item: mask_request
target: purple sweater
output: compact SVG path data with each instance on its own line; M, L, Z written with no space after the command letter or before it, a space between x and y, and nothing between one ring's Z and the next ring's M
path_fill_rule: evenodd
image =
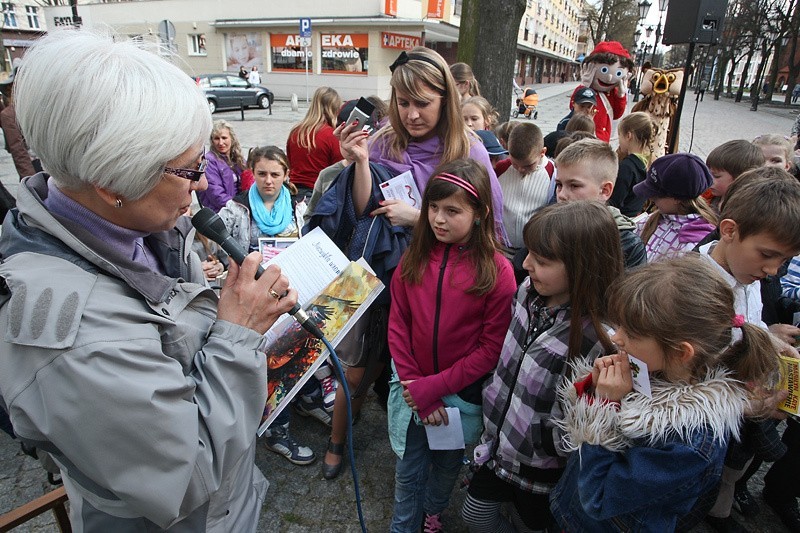
M441 138L434 137L425 141L409 143L405 152L401 154L401 161L394 161L385 149L386 143L385 138L380 138L375 142L371 143L369 149L369 161L384 165L395 175L411 170L418 188L422 194L434 170L440 164L442 153ZM503 223L503 203L502 190L484 145L477 139L471 139L472 143L470 149L469 158L484 165L489 175L491 186L494 215L498 238L504 243L508 243L507 236Z
M197 193L198 199L203 207L208 207L217 213L230 200L239 192L239 188L241 169L233 169L223 160L212 151L206 152L207 166L205 172L208 183L208 188L204 191Z

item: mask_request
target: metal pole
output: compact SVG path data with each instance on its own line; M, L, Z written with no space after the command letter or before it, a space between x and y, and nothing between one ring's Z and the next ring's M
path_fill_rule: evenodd
M676 153L678 146L678 134L683 105L685 97L692 60L694 54L695 42L690 42L685 64L684 69L684 76L675 113L673 127L669 134L669 139L667 149L667 153Z
M661 35L661 28L663 13L665 12L661 11L660 14L659 22L657 26L655 35L656 37L652 56L651 57L651 64L654 68L656 65L655 60L658 46Z
M308 46L304 47L305 53L305 60L306 94L306 103L309 104L309 68L308 59L309 51Z

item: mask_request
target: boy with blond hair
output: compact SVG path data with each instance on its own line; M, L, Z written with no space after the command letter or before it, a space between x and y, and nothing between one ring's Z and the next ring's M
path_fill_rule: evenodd
M618 158L608 143L595 139L583 139L567 146L556 158L557 174L555 180L558 203L576 200L595 200L606 203L612 194L618 171ZM647 260L645 248L640 238L635 232L635 223L629 218L625 216L615 207L608 206L618 226L626 269L645 264Z

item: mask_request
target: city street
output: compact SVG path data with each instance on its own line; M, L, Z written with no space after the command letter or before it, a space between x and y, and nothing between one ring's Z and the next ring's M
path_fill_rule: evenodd
M299 442L312 448L318 456L317 462L307 467L294 466L259 444L256 461L271 484L259 523L259 532L360 532L355 504L354 489L347 460L342 475L332 482L322 479L320 465L329 432L319 422L294 415L291 430ZM751 112L749 100L738 104L728 99L714 101L710 92L695 106L694 94L688 91L680 132L680 149L691 151L703 158L720 143L737 138L751 139L761 134L774 133L788 136L798 109L777 108L761 104L758 112ZM386 531L392 513L395 457L390 449L386 428L386 415L371 392L359 422L354 429L354 442L365 519L370 532ZM18 445L4 434L0 434L0 513L4 513L51 490L46 477L36 462L21 453ZM214 114L214 119L224 119L230 122L239 138L244 154L251 147L268 144L285 147L288 132L305 114L305 102L301 102L299 111L292 111L288 101L279 101L274 104L273 115L262 109L246 109L244 122L238 111ZM535 86L540 95L539 118L535 121L546 135L568 111L568 98L575 85L569 83ZM733 513L752 532L784 531L783 527L761 498L763 468L751 481L751 490L762 505L762 513L754 519L746 520ZM467 531L458 515L466 490L457 487L444 518L445 531L462 532ZM0 149L0 179L13 195L17 192L18 179L9 154ZM49 532L58 531L49 512L18 531ZM695 531L704 532L711 530L701 526Z

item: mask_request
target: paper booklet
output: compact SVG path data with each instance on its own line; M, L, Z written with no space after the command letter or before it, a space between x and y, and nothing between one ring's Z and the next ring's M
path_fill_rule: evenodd
M777 387L777 390L787 390L789 393L788 397L776 407L792 415L796 415L800 414L800 360L795 358L782 355L779 355L780 371L780 382Z
M316 228L264 264L278 264L289 280L291 286L298 291L298 300L311 319L318 325L334 348L379 295L384 286L363 258L356 262L348 261L346 257L320 228ZM309 333L287 313L265 335L267 339L266 355L268 367L267 400L258 434L262 435L270 424L327 358L329 353L324 344Z
M406 171L380 184L380 189L385 199L395 199L402 200L416 209L420 209L422 203L421 196L413 177L411 171Z

